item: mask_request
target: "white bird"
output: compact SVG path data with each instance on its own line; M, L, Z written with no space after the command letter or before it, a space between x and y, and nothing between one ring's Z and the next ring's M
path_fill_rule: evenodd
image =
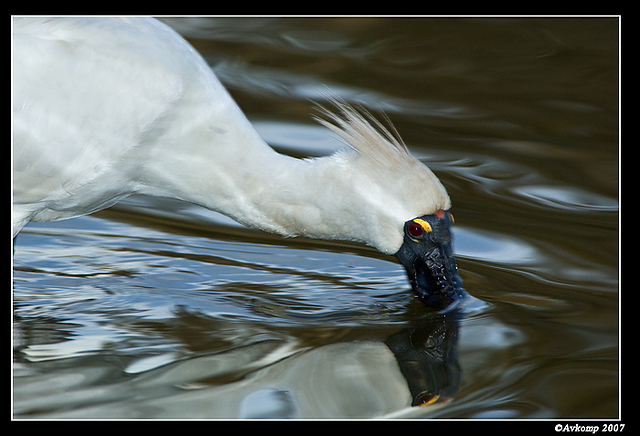
M350 145L328 157L299 159L276 153L260 137L199 53L174 30L153 18L13 18L13 237L30 221L48 221L79 216L103 209L134 193L179 198L225 214L248 226L283 235L361 241L389 255L396 254L407 270L414 291L426 304L439 309L459 300L464 293L451 250L449 196L437 177L422 163L410 155L402 141L370 117L336 101L337 114L325 112L327 120L319 120Z

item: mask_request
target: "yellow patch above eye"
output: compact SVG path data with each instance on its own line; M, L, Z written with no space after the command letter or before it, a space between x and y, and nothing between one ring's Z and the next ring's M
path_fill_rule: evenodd
M427 222L419 218L417 219L412 220L417 223L427 232L431 232L432 230L432 229L431 225Z
M440 395L434 395L434 396L420 403L419 406L427 406L435 403L440 397Z

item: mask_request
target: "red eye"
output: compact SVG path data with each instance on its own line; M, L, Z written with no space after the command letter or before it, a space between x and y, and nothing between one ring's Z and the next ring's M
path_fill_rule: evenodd
M424 392L420 394L414 399L412 406L425 406L430 405L437 402L440 397L440 395L435 394L435 395L428 392Z
M423 232L423 228L419 223L413 222L408 226L408 231L411 235L415 237L419 237Z

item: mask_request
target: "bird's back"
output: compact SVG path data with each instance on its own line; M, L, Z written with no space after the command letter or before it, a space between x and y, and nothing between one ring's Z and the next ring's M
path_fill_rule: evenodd
M65 19L15 18L13 33L13 173L14 235L28 220L48 220L81 215L109 206L136 189L139 160L132 153L137 149L157 140L166 124L161 121L172 113L189 86L197 86L198 75L211 74L194 50L172 30L157 21L139 18L127 19Z

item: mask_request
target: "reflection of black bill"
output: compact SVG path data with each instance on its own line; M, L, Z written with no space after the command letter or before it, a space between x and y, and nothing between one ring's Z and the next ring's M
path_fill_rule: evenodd
M411 392L413 406L426 406L445 403L450 400L458 390L461 377L461 372L457 350L459 322L459 317L448 314L423 319L413 326L394 335L385 341L387 345L394 353Z
M407 272L409 280L416 295L428 306L438 311L453 308L467 294L462 287L462 281L458 274L458 268L452 252L450 226L453 220L449 211L439 210L435 214L427 215L408 221L404 227L404 242L396 255L404 266Z

